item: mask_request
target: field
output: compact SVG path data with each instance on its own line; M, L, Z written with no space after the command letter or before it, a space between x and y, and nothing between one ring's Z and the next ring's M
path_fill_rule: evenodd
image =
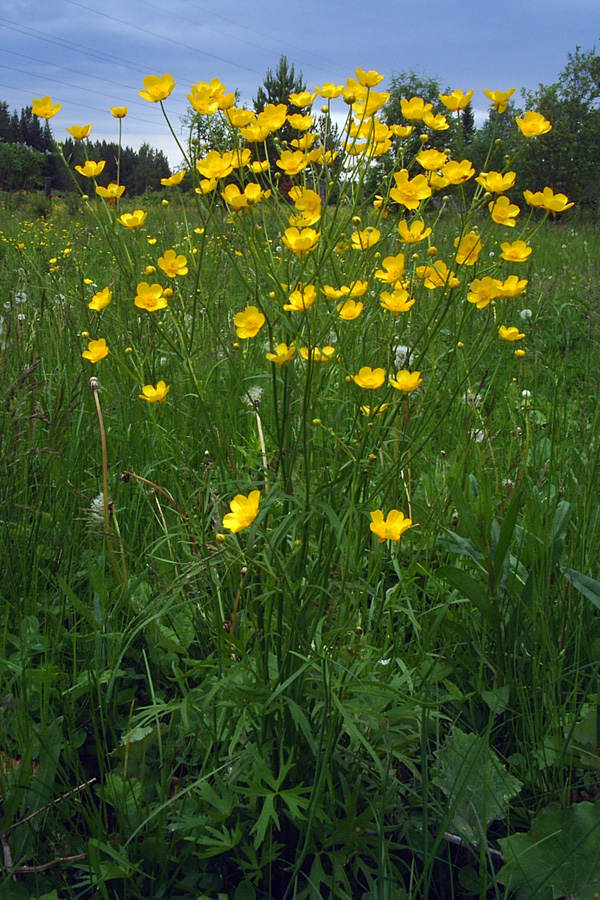
M461 177L411 203L401 178L388 175L374 204L363 188L370 155L350 152L345 168L315 157L294 175L291 158L285 171L296 188L285 198L275 177L232 166L221 184L182 194L175 182L158 194L118 200L85 195L5 197L0 216L1 351L0 462L0 767L2 866L0 897L9 900L202 900L413 900L438 897L592 898L600 885L598 775L600 764L600 491L599 316L600 234L575 210L519 200L520 214L499 214L506 194ZM195 183L212 180L199 163Z

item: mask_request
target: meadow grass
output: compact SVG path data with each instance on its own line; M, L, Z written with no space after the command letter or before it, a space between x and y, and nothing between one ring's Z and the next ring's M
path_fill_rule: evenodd
M391 177L376 208L363 200L361 158L351 179L322 168L310 184L337 197L312 222L276 189L240 214L227 209L217 192L140 198L116 208L98 199L54 199L48 218L34 218L27 204L1 212L1 421L1 784L4 863L0 898L236 898L407 898L459 896L545 896L572 858L583 858L595 841L600 733L598 522L599 406L598 231L571 212L544 221L534 212L517 234L491 220L482 190L470 207L422 202L418 214L435 232L422 243L401 244ZM522 850L542 816L574 816L579 838L546 854L543 839ZM514 275L529 282L512 297L499 294L479 308L465 299L474 278ZM291 212L321 236L304 255L284 245ZM144 281L173 289L156 312L134 303ZM455 238L480 234L483 249L475 267L457 260ZM509 265L501 259L500 242L532 237L529 260ZM404 280L415 305L395 315L380 304L382 290L401 291ZM344 321L338 308L359 281L368 282L358 317ZM419 269L441 260L457 273L456 288L446 276L428 285ZM168 277L159 262L172 248L190 271ZM139 228L125 229L116 218L141 206L149 215ZM284 310L311 283L318 298L304 311ZM383 263L401 253L404 272L386 284ZM81 355L97 339L104 338L110 353L92 362ZM295 357L282 366L265 358L282 342ZM498 326L518 326L526 336L514 342L499 339ZM98 312L88 305L106 286L112 301ZM380 232L374 246L355 250L351 241L368 241L366 227ZM405 533L394 531L391 510L403 512ZM322 294L324 286L349 289L337 299ZM260 323L254 336L239 336L250 320Z

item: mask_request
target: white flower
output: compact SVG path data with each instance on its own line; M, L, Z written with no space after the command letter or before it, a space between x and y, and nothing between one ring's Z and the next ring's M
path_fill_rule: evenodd
M402 345L397 345L394 349L394 361L396 369L402 369L411 365L413 357L413 354L408 346Z
M526 308L520 311L520 317L521 317L523 321L529 321L533 318L533 313L531 309Z
M248 388L248 389L243 399L246 405L251 408L256 409L260 406L263 390L260 386L255 385Z

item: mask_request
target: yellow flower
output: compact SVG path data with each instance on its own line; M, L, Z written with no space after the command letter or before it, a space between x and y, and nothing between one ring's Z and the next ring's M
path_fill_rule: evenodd
M499 327L498 332L501 339L508 342L514 342L525 338L525 334L519 332L519 329L513 326L507 327L503 325Z
M42 98L37 98L32 101L32 113L37 116L47 120L51 118L59 112L61 108L61 104L57 103L53 105L52 102L51 97L45 96Z
M237 336L241 338L251 338L255 336L263 326L266 320L265 316L256 306L252 305L247 307L244 311L237 313L234 317L234 322Z
M479 308L485 308L492 300L501 296L501 282L489 276L479 279L475 279L470 283L467 298L468 302L475 304Z
M520 349L515 350L515 354L514 352L515 357L520 358L521 358L525 357L526 353L526 351L525 350L520 348Z
M230 124L234 127L239 128L243 128L256 121L256 116L254 112L233 106L226 111L225 115Z
M508 197L502 195L495 200L492 200L488 205L493 221L499 224L511 227L516 225L515 219L521 210L516 204L511 204Z
M359 317L364 307L363 302L357 302L353 299L349 298L337 306L339 317L346 321L352 321Z
M293 252L303 257L315 248L320 236L318 232L311 228L303 228L300 230L296 227L291 227L286 229L282 236L283 243Z
M112 116L118 119L124 118L127 114L128 110L128 107L110 107L110 111Z
M398 225L397 232L404 243L418 243L424 240L432 233L432 229L426 226L422 220L414 220L410 226L405 220L401 220Z
M294 130L304 131L311 127L315 118L310 115L304 115L299 113L297 114L292 114L287 116L288 121Z
M402 115L405 119L412 120L423 120L424 116L432 110L433 104L431 103L426 103L420 98L414 97L409 100L401 97L401 105Z
M315 89L324 99L334 99L340 97L344 92L344 85L336 85L332 83L325 83L319 88L315 87Z
M423 265L416 268L415 273L419 279L423 279L424 286L429 289L435 289L439 287L448 286L453 289L460 285L460 281L455 275L455 273L449 270L447 264L441 260L437 260L433 265Z
M400 370L397 374L395 380L391 375L389 378L390 385L396 389L406 394L414 391L419 387L423 380L420 375L420 371L411 372L408 370Z
M295 346L292 342L289 346L284 343L280 343L275 347L275 352L266 354L266 358L270 361L280 366L287 364L291 360L295 357Z
M271 130L267 124L256 122L240 129L240 132L246 141L250 143L259 143L264 142L271 132Z
M528 190L524 191L524 197L528 205L543 208L554 213L563 211L574 206L573 202L569 203L566 195L562 193L554 194L553 190L549 187L545 187L543 191L534 193Z
M544 134L550 131L552 127L551 123L540 113L529 111L524 114L523 118L516 117L516 122L523 135L527 138Z
M93 295L89 305L88 303L89 308L95 311L99 311L108 306L112 298L112 291L107 287L106 287Z
M415 126L409 126L397 125L392 124L390 127L390 130L393 135L400 138L405 138L411 135L414 130Z
M168 187L180 185L182 181L186 174L187 170L184 169L170 176L165 178L161 178L161 185Z
M75 170L85 177L91 178L100 175L104 169L106 161L102 160L97 163L91 160L87 160L82 167L81 165L75 165Z
M439 94L440 99L444 106L450 111L464 110L468 106L474 93L474 88L465 95L461 90L457 89L448 95Z
M380 74L375 70L366 71L361 68L357 67L356 72L356 77L360 85L369 89L376 86L383 81L385 76Z
M314 285L310 284L304 286L300 285L290 294L288 303L283 306L284 310L298 312L302 312L309 308L316 301L316 290Z
M250 526L254 521L258 515L260 499L260 491L256 490L250 492L247 497L240 494L236 495L230 503L230 512L225 515L223 519L223 526L234 533L236 533Z
M262 112L258 114L257 119L258 125L267 128L269 132L273 132L279 129L285 124L287 117L287 105L283 103L277 105L273 104L267 104Z
M528 279L521 279L516 275L511 275L506 278L504 282L498 282L499 286L500 296L507 298L514 298L524 292L528 283Z
M191 94L187 95L189 102L196 112L203 115L211 115L217 112L220 107L220 103L225 91L225 85L220 82L218 78L213 78L210 83L200 82L191 85Z
M431 196L432 190L427 181L426 175L418 175L411 180L407 169L403 169L399 172L394 174L394 178L396 186L390 190L390 198L409 209L417 209L421 201Z
M377 416L381 415L389 408L390 404L385 403L372 407L365 405L361 406L360 410L362 414L368 417Z
M157 382L156 388L151 385L145 385L142 389L142 394L138 395L140 399L143 399L150 403L162 402L166 400L166 397L170 389L163 380Z
M260 174L265 172L269 170L270 164L268 160L262 161L255 161L250 164L251 171L255 174Z
M379 368L373 369L368 366L363 366L357 375L352 376L352 380L360 387L364 389L376 389L382 386L385 381L385 372L383 368Z
M101 337L101 339L89 341L87 350L83 351L82 357L89 360L91 363L95 363L101 360L107 356L109 352L105 339Z
M204 179L200 181L199 186L195 188L195 192L199 194L206 194L212 192L216 188L217 182L217 178L211 179Z
M336 351L335 347L329 345L322 348L315 347L310 350L305 347L301 347L299 352L302 358L306 360L310 359L316 362L327 362L333 360L336 355Z
M449 129L449 124L446 118L443 114L434 114L431 112L426 112L423 116L422 120L424 125L429 128L436 131L441 131Z
M412 519L405 518L404 514L396 509L392 509L386 519L382 510L377 510L370 513L371 519L370 530L379 537L379 543L384 543L387 539L398 543L404 533L412 527Z
M164 74L161 76L151 75L144 78L144 90L139 92L139 96L149 102L158 102L167 98L172 92L176 84L171 74Z
M366 250L370 248L380 240L381 233L378 229L368 225L366 229L354 231L351 237L351 244L353 249L358 250Z
M298 212L296 215L290 217L290 225L300 227L307 227L316 223L321 215L321 208L322 204L321 197L314 190L301 187L294 187L289 191L289 196Z
M211 150L206 157L197 161L196 168L201 175L210 180L224 178L232 172L233 168L233 161L231 153L226 153L222 155L217 150Z
M89 124L85 126L79 126L75 125L70 128L66 129L72 136L76 141L82 140L88 137L92 129L92 125Z
M128 229L133 229L141 226L146 220L148 213L140 209L136 209L133 213L124 213L119 217L117 221Z
M291 140L290 144L295 148L304 151L309 151L316 139L316 135L313 133L305 133L299 138ZM315 151L312 153L308 154L308 161L312 163Z
M179 275L183 276L188 273L187 259L183 254L178 255L174 249L170 249L165 252L164 256L158 259L158 265L165 273L168 277L173 278Z
M135 299L135 303L136 307L147 310L149 312L153 312L167 307L167 299L164 294L162 286L156 283L151 285L146 282L142 282L137 285L137 293Z
M471 178L475 174L475 170L471 161L466 159L459 162L455 160L450 160L442 167L441 174L451 184L456 185L464 183Z
M404 274L405 268L405 257L403 253L400 253L395 256L390 256L383 259L382 264L383 268L375 271L375 277L384 282L389 284L393 284L401 280Z
M258 183L249 183L245 187L242 193L236 184L228 184L222 194L223 199L236 212L241 212L269 197L271 193L270 190L264 192Z
M501 91L491 91L485 88L484 93L491 102L492 105L498 113L503 113L507 107L509 98L513 95L516 89L511 89L505 92Z
M448 158L447 154L434 149L427 150L421 150L416 157L417 162L427 171L441 169L446 162Z
M532 253L532 247L528 246L524 240L519 240L512 242L504 242L501 244L502 254L502 258L507 261L516 262L525 262Z
M96 186L96 193L105 199L110 203L114 203L116 199L121 197L125 190L125 186L110 182L106 188L100 186Z
M482 249L481 237L477 233L471 232L460 238L456 238L453 245L457 248L456 257L456 263L470 266L475 264Z
M352 110L355 116L362 119L369 118L385 106L388 101L390 96L389 92L378 92L370 90L367 98L365 90L365 96L356 100L352 105Z
M299 108L303 108L312 104L317 95L316 89L314 92L304 91L290 94L289 99L290 103Z
M502 193L510 189L514 186L516 175L513 171L502 174L494 170L489 172L481 172L479 176L475 179L485 190L491 193Z
M392 312L395 318L400 312L408 312L415 302L415 298L411 298L407 290L401 287L397 287L392 292L384 291L380 296L380 302L383 309Z
M289 150L284 150L275 164L284 171L288 175L292 176L298 174L306 168L308 161L306 154L302 151L297 150L293 151Z

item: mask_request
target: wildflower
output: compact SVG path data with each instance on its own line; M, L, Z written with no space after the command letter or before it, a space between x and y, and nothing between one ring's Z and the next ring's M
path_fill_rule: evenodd
M325 83L319 88L315 87L315 89L324 99L335 99L341 96L344 92L344 85L336 85L332 83Z
M466 159L459 162L455 160L448 161L442 168L441 173L442 177L446 179L448 183L455 185L462 184L474 176L475 170L471 161Z
M293 252L303 257L315 248L320 236L318 232L311 228L302 228L301 230L296 227L291 227L286 229L282 236L282 242Z
M310 349L302 346L299 351L302 358L306 360L310 359L316 362L327 362L333 360L336 354L336 350L335 347L329 345L322 348L314 347Z
M359 317L364 307L363 302L357 302L353 299L349 298L337 306L338 311L340 318L346 321L352 321Z
M376 389L382 386L385 381L385 372L383 368L379 368L373 369L368 366L363 366L357 375L352 376L352 380L360 387L364 389Z
M511 204L507 196L502 195L495 200L491 201L488 205L493 221L499 224L513 227L516 225L515 218L520 212L520 208L515 204Z
M409 209L417 209L421 201L431 196L432 190L428 183L425 175L418 175L411 180L407 169L403 169L399 172L394 174L394 178L396 186L390 190L390 198Z
M471 232L461 237L457 237L454 242L454 246L457 248L456 257L456 263L470 266L475 264L482 249L481 237L476 232Z
M502 254L502 259L513 262L525 262L532 253L532 247L528 246L524 240L518 240L514 242L504 242L501 244Z
M416 157L417 162L427 171L431 171L441 169L443 165L447 162L448 158L446 153L433 149L426 150L422 149Z
M511 275L506 278L504 282L499 282L500 297L511 298L520 295L525 289L528 283L528 279L521 279L516 275Z
M138 395L140 399L143 399L150 403L156 403L165 401L170 388L162 379L157 383L156 388L151 385L145 385L142 389L142 394Z
M469 104L474 92L474 88L465 95L461 90L457 89L448 95L439 94L440 99L444 106L450 111L464 110Z
M553 190L549 187L545 187L543 191L534 193L528 190L524 191L524 197L528 205L543 208L554 213L563 211L574 206L573 202L569 203L568 198L565 194L561 193L554 194Z
M409 100L401 97L401 107L402 115L405 119L412 120L422 120L426 114L430 112L433 107L432 103L426 103L420 98L414 97Z
M316 290L314 285L310 284L305 286L300 285L290 294L288 303L283 306L284 310L298 312L302 312L309 308L316 301Z
M300 92L289 94L289 102L300 109L311 105L316 97L317 95L317 91L311 92L305 90Z
M42 98L35 98L32 102L32 113L37 116L48 120L58 113L62 107L60 103L52 104L51 97L45 96Z
M544 134L550 131L552 127L551 123L540 113L529 111L524 114L523 118L516 117L516 122L523 135L527 138Z
M314 117L310 115L304 115L298 112L298 114L287 115L287 119L292 128L299 131L304 131L311 127L314 121Z
M233 161L231 153L226 153L222 155L216 150L211 150L204 158L197 161L196 166L199 173L209 180L224 178L232 172L233 168Z
M126 116L128 111L128 107L110 107L110 111L112 116L118 119L122 119Z
M475 304L479 309L484 308L493 300L501 296L501 282L489 276L479 279L475 279L470 283L467 298L468 302Z
M217 183L217 179L202 179L197 187L195 188L195 192L201 194L206 194L212 192L215 188Z
M223 519L223 526L234 533L236 533L250 526L254 521L258 515L260 499L260 491L256 490L250 492L247 497L240 494L236 495L230 503L230 512L225 515Z
M522 320L526 322L531 320L533 316L533 314L532 310L528 308L525 308L521 310L519 314L522 319Z
M89 304L88 303L89 308L95 311L100 311L104 308L109 305L112 299L112 292L107 286L100 291L94 294Z
M516 173L512 171L503 174L496 171L481 172L479 176L475 179L485 190L491 193L502 193L511 189L514 185L516 177Z
M351 240L352 248L356 250L367 250L380 240L381 232L372 226L369 226L362 231L356 230L351 236Z
M158 102L167 98L172 92L176 84L173 78L170 74L164 74L161 76L151 75L144 78L144 90L139 92L139 96L149 102Z
M100 186L96 186L96 193L100 196L107 200L108 203L114 203L116 199L120 198L123 194L125 190L125 186L111 182L106 188Z
M407 289L401 288L395 288L392 292L384 291L380 296L380 301L382 308L391 312L395 316L402 312L408 312L415 302L415 299L410 297Z
M238 186L234 184L228 184L222 194L223 199L236 212L241 212L246 210L270 196L271 190L263 191L259 184L255 183L248 183L244 188L243 193Z
M443 114L434 114L430 111L424 114L422 120L424 125L429 128L436 131L441 131L449 129L449 124L446 118Z
M424 286L430 290L445 286L452 288L460 287L460 281L452 271L448 267L446 263L441 260L437 260L433 265L422 265L417 267L415 273L419 279L423 279Z
M161 185L166 187L170 187L179 185L182 181L186 174L187 170L184 169L170 176L165 178L161 178Z
M352 110L355 116L362 119L366 119L372 117L377 112L384 107L388 101L390 96L389 92L378 92L370 90L367 97L365 92L364 99L357 96L357 98L352 105Z
M265 172L270 169L270 164L268 160L262 161L255 161L250 164L251 171L255 174L260 174Z
M520 358L521 358L525 357L526 353L527 352L523 349L519 348L520 349L515 350L515 357Z
M118 219L119 222L129 230L139 227L144 223L147 217L148 213L140 209L136 209L133 213L123 213Z
M163 270L168 277L173 278L179 275L182 276L188 274L187 258L183 254L178 255L174 249L170 249L165 252L164 256L159 258L157 262L159 267Z
M418 243L424 240L432 233L432 229L425 226L424 221L416 219L409 225L404 219L399 222L397 230L400 237L404 243Z
M218 78L213 78L210 83L200 82L191 85L191 93L187 95L190 104L197 113L204 115L211 115L217 112L220 107L220 101L224 94L225 90L225 85L220 82Z
M256 121L256 116L254 112L233 106L226 111L225 115L230 124L234 127L239 128L243 128Z
M298 212L295 216L290 217L290 225L300 227L307 227L316 223L321 215L321 208L322 204L321 197L316 192L311 189L300 187L294 187L289 191L289 196Z
M308 164L308 158L304 152L297 150L293 151L289 150L284 150L278 160L276 161L276 165L283 170L286 174L291 176L299 174Z
M101 174L105 166L105 161L102 160L97 163L91 160L87 160L82 167L81 165L75 165L75 170L85 177L89 178L96 177Z
M241 134L248 143L259 143L264 142L271 132L271 130L267 124L256 122L240 129Z
M258 333L265 323L266 317L256 306L252 305L247 307L244 311L237 313L234 317L234 322L237 336L241 338L252 338Z
M498 332L501 339L508 342L514 342L525 338L525 334L519 332L519 329L513 326L507 327L503 325L499 327Z
M270 133L276 131L285 124L287 117L287 105L283 103L279 104L267 104L262 112L258 114L257 119L258 125L267 128Z
M142 282L137 285L137 293L135 299L135 303L136 307L147 310L149 312L153 312L167 307L167 300L161 285L156 283L151 285L146 282Z
M361 86L369 89L376 86L383 81L385 76L380 74L375 70L366 71L361 68L357 67L356 72L356 76L358 81Z
M289 346L285 343L281 343L276 346L275 352L266 353L266 358L270 361L280 366L287 364L291 360L295 357L295 346L292 342Z
M412 519L405 518L404 514L396 509L392 509L386 519L382 510L376 510L370 513L371 519L370 530L379 537L379 543L383 543L387 540L398 542L404 533L412 527Z
M406 394L412 392L421 385L423 379L421 378L420 371L411 372L405 369L398 372L395 379L391 375L389 378L390 385L396 389Z
M104 338L88 341L88 349L82 352L82 357L89 360L90 362L94 364L103 359L108 355L109 351Z
M491 91L485 88L484 93L487 96L495 110L500 114L506 110L509 98L513 95L516 89L511 89L505 92L499 91Z
M92 129L92 125L89 124L85 126L79 126L75 125L70 128L66 129L72 136L76 141L82 140L88 137Z
M372 407L365 405L361 406L360 410L362 414L368 417L372 417L381 415L389 408L390 404L385 403Z

